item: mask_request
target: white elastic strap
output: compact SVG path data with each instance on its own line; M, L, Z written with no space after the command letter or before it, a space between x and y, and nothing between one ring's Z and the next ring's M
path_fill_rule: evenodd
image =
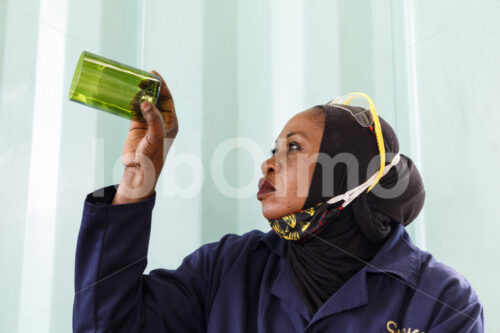
M326 203L330 203L329 204L337 202L344 199L343 207L345 207L357 197L373 183L377 177L378 171L369 178L369 179L362 184L348 191L343 194L336 196L328 200ZM392 167L396 165L400 160L400 155L398 152L393 158L389 165L385 166L384 171L382 177L386 175Z

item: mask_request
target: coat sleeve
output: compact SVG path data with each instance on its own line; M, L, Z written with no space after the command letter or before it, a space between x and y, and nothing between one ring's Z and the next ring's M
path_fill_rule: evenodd
M188 256L176 270L159 269L143 274L147 264L147 255L151 224L151 219L156 193L143 201L131 204L111 205L116 189L114 184L87 195L84 205L83 215L77 242L75 268L75 295L73 307L73 332L201 332L205 330L206 287L211 265L209 257L216 244L207 244Z

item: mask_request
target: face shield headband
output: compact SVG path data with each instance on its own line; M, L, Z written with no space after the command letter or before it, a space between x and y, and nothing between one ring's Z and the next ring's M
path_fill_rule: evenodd
M371 131L375 133L380 159L380 164L379 171L374 182L370 186L367 191L368 193L375 186L383 175L385 164L385 146L380 123L375 106L371 98L367 94L360 92L353 92L341 97L336 98L327 103L328 105L335 106L341 109L348 111L361 126L366 127ZM348 108L342 107L342 105L349 105L354 101L360 103L363 108L362 111L355 112Z

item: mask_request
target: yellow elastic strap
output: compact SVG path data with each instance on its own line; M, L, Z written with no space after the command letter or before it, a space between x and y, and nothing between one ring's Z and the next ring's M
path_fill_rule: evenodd
M378 147L380 155L380 166L379 171L375 180L372 185L368 188L367 192L369 192L379 181L383 174L385 166L385 147L381 128L379 120L375 106L371 98L367 94L360 92L354 92L348 95L355 95L350 97L345 101L344 105L348 105L351 101L357 97L363 97L367 99L369 103L370 109L374 122L374 128Z

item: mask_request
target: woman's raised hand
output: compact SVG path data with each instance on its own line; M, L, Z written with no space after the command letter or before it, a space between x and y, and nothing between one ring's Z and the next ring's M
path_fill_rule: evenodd
M123 176L113 200L111 204L120 204L138 202L148 197L154 193L156 184L160 174L168 152L178 132L178 122L172 96L164 80L155 70L151 72L161 77L161 86L160 95L156 106L148 102L142 102L140 106L142 114L146 122L131 120L129 131L124 146L122 154L122 162L125 168Z

